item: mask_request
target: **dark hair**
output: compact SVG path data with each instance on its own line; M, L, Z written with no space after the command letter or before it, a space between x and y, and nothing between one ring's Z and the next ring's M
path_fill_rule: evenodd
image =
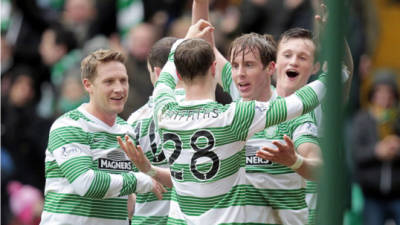
M121 63L125 64L125 56L121 53L117 51L113 50L105 50L101 49L92 53L83 59L81 63L81 79L88 79L92 81L96 75L97 73L97 66L102 63L105 63L113 61L121 62Z
M368 93L368 100L371 101L373 96L377 89L378 85L385 85L390 87L397 103L398 99L399 101L399 91L396 80L397 74L391 69L386 68L382 68L377 70L374 73L374 77L372 83L372 84Z
M183 80L191 81L197 76L204 76L212 64L215 60L215 56L212 48L209 43L204 40L200 39L187 39L180 44L177 48L174 57L174 61L178 72Z
M247 52L244 51L251 51L254 55L256 50L258 50L264 68L272 61L276 61L276 54L277 48L276 43L274 39L271 35L266 34L262 35L255 33L248 33L250 34L245 34L235 39L231 44L228 51L228 56L231 62L232 62L235 57L242 53L243 57ZM233 58L231 58L232 56L233 54Z
M314 37L313 33L310 30L302 28L296 27L297 28L293 28L289 29L280 35L280 37L278 43L278 49L281 42L284 41L292 39L304 39L309 40L313 42L315 46L314 59L315 60L318 58L320 50L320 47L318 42Z
M171 48L173 44L173 43L178 39L174 37L164 37L156 42L151 49L149 53L148 59L148 63L149 63L151 67L151 71L154 71L154 67L158 67L162 68L165 64L167 62L170 51Z
M67 49L67 53L68 52L78 47L78 44L74 33L66 28L59 24L53 24L49 29L54 32L55 36L55 43L58 45L65 45Z

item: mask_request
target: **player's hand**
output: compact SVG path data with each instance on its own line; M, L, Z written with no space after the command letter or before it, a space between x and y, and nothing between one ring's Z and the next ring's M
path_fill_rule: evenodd
M257 156L266 160L272 161L286 166L290 166L294 164L296 162L297 156L295 152L294 146L293 142L288 136L284 135L284 139L286 143L287 144L282 144L281 142L277 141L271 143L278 147L275 149L267 147L263 147L259 150L257 151L256 156Z
M121 137L118 136L117 139L121 147L127 155L135 165L141 172L146 173L151 169L151 164L150 162L144 154L142 149L139 145L135 146L133 142L128 135L125 135L125 142L123 141Z
M321 3L319 8L317 9L317 13L314 17L315 21L315 29L316 37L319 38L321 37L319 36L323 33L327 23L328 17L327 7L325 4Z
M211 23L205 20L201 19L200 20L195 23L196 24L191 25L185 37L186 38L200 38L205 40L211 44L212 46L213 44L213 32L215 28L211 25Z
M163 193L167 192L167 190L165 189L163 185L156 181L157 180L152 179L153 181L153 187L152 192L156 195L157 199L161 200L162 198Z

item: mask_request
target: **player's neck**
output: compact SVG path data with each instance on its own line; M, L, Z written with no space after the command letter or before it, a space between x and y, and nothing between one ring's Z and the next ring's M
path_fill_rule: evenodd
M189 85L185 84L183 86L185 90L185 100L201 100L208 99L215 100L215 85L212 84L212 82L193 82Z
M93 104L90 101L89 103L85 105L85 110L86 108L87 112L94 116L106 124L111 127L112 126L114 125L117 115L113 113L108 113L104 112L99 109Z
M272 95L271 89L269 84L259 96L246 98L244 97L242 98L244 102L245 101L255 100L258 101L265 102L269 101Z

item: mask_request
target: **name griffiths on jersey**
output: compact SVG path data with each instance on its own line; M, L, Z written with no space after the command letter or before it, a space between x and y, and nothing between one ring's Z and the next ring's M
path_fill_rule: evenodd
M204 119L217 118L221 113L220 109L215 108L213 109L203 109L179 110L169 110L165 113L163 114L162 119L169 119L182 121L183 120L187 121L190 120L200 120Z
M121 170L125 170L128 171L132 170L132 165L130 161L129 160L125 161L113 160L101 158L99 158L98 163L98 168L101 169Z

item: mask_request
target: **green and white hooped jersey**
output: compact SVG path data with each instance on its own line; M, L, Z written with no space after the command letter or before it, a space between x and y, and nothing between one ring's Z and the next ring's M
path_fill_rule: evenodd
M143 106L132 114L128 119L128 123L133 127L134 133L134 141L141 146L146 156L153 165L164 167L169 167L165 157L165 156L160 147L160 140L158 132L155 130L155 126L153 118L154 105L152 96L150 97L148 102ZM141 224L166 224L170 206L171 190L167 188L168 192L164 193L162 200L158 200L156 196L152 193L136 194L136 199L134 215L132 219L132 225ZM175 94L177 98L184 99L184 89L176 89ZM138 169L133 165L135 172Z
M56 120L51 127L45 160L45 173L46 179L44 208L41 219L41 224L61 225L74 224L96 225L101 224L119 224L128 222L127 203L127 195L136 192L144 193L152 190L152 179L145 174L132 172L132 166L130 161L118 144L116 136L133 135L131 127L122 119L118 117L112 128L87 112L84 104L77 108L67 113Z
M178 104L175 98L173 90L178 80L173 59L174 50L181 41L179 40L173 45L169 59L162 71L154 89L156 126L160 133L163 151L169 164L174 187L172 194L168 224L225 224L257 222L252 219L258 216L252 209L246 197L246 193L252 187L246 182L245 165L245 153L244 146L247 140L257 132L274 125L308 112L318 105L325 89L324 76L287 98L265 103L253 101L243 102L237 102L227 105L221 105L212 100L184 101Z
M256 156L256 153L261 147L266 146L276 148L271 142L278 141L285 143L282 136L287 135L294 141L296 149L300 144L308 142L318 144L318 130L311 113L296 118L292 120L269 127L262 131L257 133L248 140L246 144L246 172L248 180L254 190L248 194L249 201L252 203L253 210L259 212L258 223L269 224L297 224L301 225L307 223L308 213L305 196L305 185L306 180L291 169L280 164L264 160ZM231 67L228 62L224 67L222 77L224 90L228 92L233 96L239 96L239 92L232 81L231 74ZM270 101L283 97L278 97L275 88L271 88L272 93Z
M257 133L248 140L246 144L246 173L248 180L256 194L249 194L247 197L252 203L253 210L259 212L259 223L268 224L303 225L307 223L308 217L308 209L306 199L306 180L301 176L291 169L283 165L259 158L255 156L256 151L264 146L276 148L271 141L278 141L285 143L283 139L284 134L288 135L294 142L296 148L303 143L311 143L318 144L318 140L317 136L318 132L314 121L308 113L292 120L270 127L262 131ZM264 203L263 205L255 203L258 201Z

